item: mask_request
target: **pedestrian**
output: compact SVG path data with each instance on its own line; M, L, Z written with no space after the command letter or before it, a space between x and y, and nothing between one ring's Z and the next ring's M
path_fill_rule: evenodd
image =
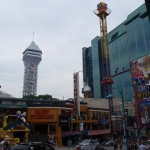
M10 146L7 139L6 140L3 144L3 146L4 150L10 150Z
M4 144L0 143L0 150L5 150L3 149L3 145Z
M122 143L120 141L120 150L122 150Z
M143 141L141 141L141 145L139 146L139 150L148 150L149 149L149 145L147 146L145 146Z
M114 150L117 150L118 146L116 142L114 142Z

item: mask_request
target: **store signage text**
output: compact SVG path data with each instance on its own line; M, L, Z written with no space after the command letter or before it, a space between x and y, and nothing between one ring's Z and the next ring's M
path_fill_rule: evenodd
M145 97L150 97L150 91L146 92L143 92L137 93L137 98L140 100L144 98Z
M37 110L35 110L34 115L30 115L31 119L53 119L54 117L54 115L53 114L49 114L50 110L46 110L40 109L42 110L39 109Z
M77 73L74 73L74 111L77 112L77 106L78 104L77 105L78 101L78 87L77 83L78 85Z

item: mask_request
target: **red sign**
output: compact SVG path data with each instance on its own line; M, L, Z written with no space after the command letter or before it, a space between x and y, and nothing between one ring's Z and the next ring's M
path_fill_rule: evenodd
M78 108L78 84L77 86L78 82L77 73L74 73L73 77L74 75L74 111L77 112Z
M107 129L103 130L98 130L88 131L88 136L93 135L106 134L110 133L110 129Z
M40 110L35 110L35 114L34 115L30 115L31 119L53 119L54 117L54 115L53 114L49 114L50 110L46 110L40 109L42 110L38 109Z

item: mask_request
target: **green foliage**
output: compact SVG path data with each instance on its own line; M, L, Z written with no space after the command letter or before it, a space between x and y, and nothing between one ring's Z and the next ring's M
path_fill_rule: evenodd
M47 94L45 95L41 95L37 96L31 95L23 96L23 99L34 99L47 100L60 100L56 98L51 97L53 96L48 94Z

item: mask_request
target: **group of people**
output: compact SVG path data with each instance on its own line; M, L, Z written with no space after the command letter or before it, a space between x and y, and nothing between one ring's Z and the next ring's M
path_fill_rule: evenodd
M144 145L146 144L142 141L137 142L139 143L136 143L132 144L134 143L129 143L128 146L128 150L149 150L150 148L150 146L148 145ZM123 147L121 141L119 146L118 148L117 142L114 142L114 150L120 150L118 149L122 150Z

